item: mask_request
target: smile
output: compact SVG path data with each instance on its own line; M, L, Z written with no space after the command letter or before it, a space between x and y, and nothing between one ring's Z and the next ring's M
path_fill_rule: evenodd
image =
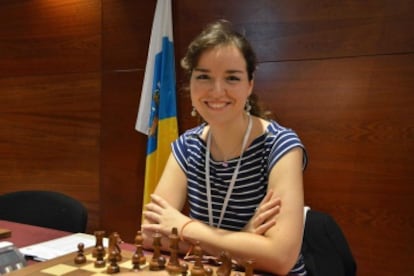
M228 105L230 104L226 102L217 103L207 102L206 101L206 105L211 108L214 109L220 109L224 108Z

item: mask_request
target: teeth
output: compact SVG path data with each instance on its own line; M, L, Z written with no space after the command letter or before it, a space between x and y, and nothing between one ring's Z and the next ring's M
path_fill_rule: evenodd
M209 106L215 109L217 109L222 108L226 106L226 103L208 103Z

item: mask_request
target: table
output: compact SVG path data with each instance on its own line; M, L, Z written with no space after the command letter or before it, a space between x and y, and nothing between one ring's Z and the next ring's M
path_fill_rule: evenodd
M67 236L73 234L73 233L52 229L36 226L29 225L8 221L0 220L0 228L3 228L13 230L10 238L0 239L0 241L9 241L15 244L15 246L19 248L46 241ZM28 266L20 270L9 273L12 275L45 275L43 274L37 274L41 268L42 269L50 267L54 265L72 262L76 253L74 253L69 255L60 257L46 262L42 262L28 261ZM130 258L135 247L135 245L125 243L121 245L122 250L125 250L125 257ZM145 274L137 273L140 275L169 275L165 271L161 272L145 272ZM71 275L79 275L75 273ZM147 254L152 252L146 252Z
M8 229L12 231L10 238L0 239L0 241L8 241L13 243L18 248L46 241L57 238L63 237L68 235L72 233L59 230L30 225L13 222L10 221L0 220L0 228Z

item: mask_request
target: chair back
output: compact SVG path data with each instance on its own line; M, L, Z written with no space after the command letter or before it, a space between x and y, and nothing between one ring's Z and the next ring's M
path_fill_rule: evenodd
M304 233L302 248L302 252L306 268L309 276L355 276L357 267L353 256L347 241L342 231L339 226L331 216L325 213L317 211L311 209L307 212Z
M19 191L7 193L0 196L0 219L21 223L39 226L61 230L75 233L78 232L85 232L87 223L88 216L87 209L77 200L65 194L53 191L29 190L31 191Z

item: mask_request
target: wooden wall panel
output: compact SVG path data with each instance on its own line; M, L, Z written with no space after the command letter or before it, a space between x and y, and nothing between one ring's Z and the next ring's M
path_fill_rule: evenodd
M103 28L103 67L105 71L130 70L135 70L144 71L146 62L148 47L156 1L139 1L129 0L125 1L109 0L103 0L103 20L102 24ZM142 84L138 81L137 85Z
M379 270L385 275L410 270L409 259L412 255L414 207L411 203L414 199L414 177L412 173L413 156L414 148L414 111L411 107L414 103L414 80L414 54L409 55L368 57L295 62L283 62L262 64L256 78L256 90L266 105L270 106L280 122L291 127L297 131L306 146L310 161L305 173L305 187L306 203L315 209L325 211L333 215L341 226L349 241L359 265L360 275L370 275Z
M102 108L105 112L102 118L101 163L101 215L102 221L101 228L109 233L116 231L120 233L124 240L133 241L137 230L140 228L143 184L145 167L146 145L146 136L134 131L139 95L137 85L139 80L143 77L141 72L117 73L105 74L103 81L103 103Z
M35 75L53 74L67 72L85 72L96 71L100 69L101 17L101 0L92 0L30 1L23 1L5 0L0 2L0 16L1 20L0 39L0 76Z
M216 19L223 18L230 20L247 36L252 43L261 62L308 59L329 58L411 52L414 46L414 32L406 31L414 28L414 22L411 11L414 10L414 4L413 0L391 1L328 1L296 0L287 2L270 0L261 0L253 2L248 0L209 1L203 5L194 5L192 0L181 0L175 2L175 32L177 52L178 56L182 57L188 44L204 25Z
M100 79L98 74L65 75L6 78L0 79L0 112L1 140L0 147L1 157L0 162L1 172L0 176L1 192L29 189L39 189L54 190L66 193L84 202L89 210L90 219L89 226L94 227L98 226L99 176L99 155Z
M99 225L99 171L101 64L101 0L21 1L5 0L0 2L0 176L0 193L26 189L48 189L62 192L81 200L89 210L88 230L96 229Z
M135 131L135 122L137 114L143 77L146 63L149 40L156 1L124 1L108 0L103 2L103 69L102 120L101 131L102 135L101 154L101 213L102 223L101 227L109 233L113 231L119 232L124 240L132 242L141 223L142 194L144 183L145 160L146 154L146 136Z

